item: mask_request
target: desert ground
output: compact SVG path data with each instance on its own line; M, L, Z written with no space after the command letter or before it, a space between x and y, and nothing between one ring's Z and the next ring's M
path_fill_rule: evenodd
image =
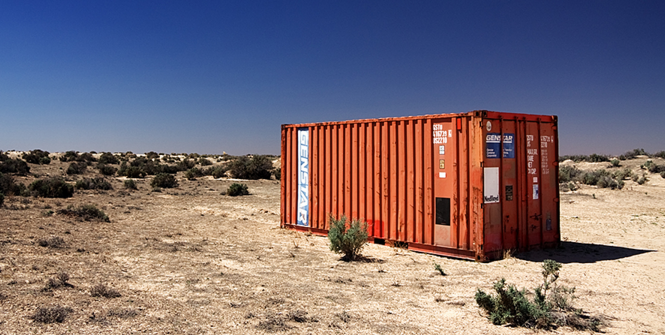
M280 186L277 180L241 181L248 185L250 195L237 197L221 195L234 180L203 177L189 181L178 172L179 187L152 192L150 177L137 180L139 190L128 190L123 187L124 177L107 177L114 189L106 191L77 190L72 198L60 199L10 196L0 210L0 334L125 334L144 333L167 334L242 334L265 333L294 334L474 334L589 333L564 327L550 331L492 325L473 300L477 287L490 292L493 283L502 277L519 287L533 288L542 282L541 261L551 258L563 264L560 283L577 288L574 305L590 315L602 316L607 323L601 330L609 334L665 334L665 179L652 173L644 186L628 180L621 191L582 185L579 190L561 193L561 248L516 254L503 260L483 263L446 258L382 245L368 245L363 252L366 262L345 262L329 250L328 239L279 228ZM67 164L54 159L49 165L32 165L29 176L14 178L28 185L32 180L48 175L64 176L70 182L86 177L100 177L92 167L84 175L66 176ZM59 209L92 203L109 215L110 222L86 221L57 213ZM30 318L42 307L54 306L72 309L61 323L42 324ZM94 287L100 284L121 294L117 297L91 296ZM57 278L60 272L68 275L67 285L48 286L49 279ZM64 242L60 247L40 246L40 241L60 237ZM646 158L621 162L637 172ZM605 168L609 163L578 163L580 169ZM440 264L447 275L443 276L434 270L434 263ZM653 159L658 164L665 164L662 159Z

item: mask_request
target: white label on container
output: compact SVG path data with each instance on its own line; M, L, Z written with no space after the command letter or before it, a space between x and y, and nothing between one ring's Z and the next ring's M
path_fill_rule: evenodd
M446 178L446 172L439 172L439 178Z
M538 183L538 177L533 177L533 183Z
M301 128L297 130L298 140L298 204L297 225L302 226L309 226L308 220L309 216L309 198L308 194L309 184L309 171L308 167L309 159L309 128Z
M439 154L441 155L445 155L445 147L446 146L442 145L440 146L439 147Z
M539 198L539 188L538 184L534 184L533 187L533 200L538 200Z
M485 167L484 170L484 203L497 203L500 201L499 186L499 167Z

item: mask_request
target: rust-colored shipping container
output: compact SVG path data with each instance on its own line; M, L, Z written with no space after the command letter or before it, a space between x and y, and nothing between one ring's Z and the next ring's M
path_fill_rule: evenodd
M558 180L558 137L556 116L550 116L483 111L475 111L467 113L288 125L282 125L281 226L319 234L327 234L329 215L361 219L367 222L370 239L376 243L405 242L409 249L448 256L486 261L502 258L505 251L520 251L558 246L560 242Z

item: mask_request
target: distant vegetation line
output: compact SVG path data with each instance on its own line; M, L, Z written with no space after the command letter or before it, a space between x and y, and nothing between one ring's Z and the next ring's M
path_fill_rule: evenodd
M624 160L628 160L636 158L638 156L646 156L650 158L658 157L665 159L665 151L660 151L652 154L647 152L643 149L635 149L618 156L612 155L595 154L587 155L564 155L559 157L559 161L571 160L575 162L609 162L613 159Z

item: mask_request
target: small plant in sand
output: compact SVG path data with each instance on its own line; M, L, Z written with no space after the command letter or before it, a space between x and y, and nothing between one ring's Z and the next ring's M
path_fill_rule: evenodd
M100 209L92 204L75 207L70 205L66 209L62 209L57 211L58 214L76 217L82 220L87 221L97 221L110 222L109 217Z
M342 216L338 221L330 214L329 219L330 227L328 235L328 239L330 240L330 250L334 252L343 254L342 259L346 261L352 261L357 259L360 255L363 248L367 242L368 235L367 230L367 224L358 220L354 220L348 225L346 216Z
M227 190L226 194L230 196L238 196L249 195L248 188L246 184L232 183Z
M103 284L99 284L94 286L93 286L90 291L91 296L94 297L115 298L120 297L121 295L117 290L110 288Z
M441 275L444 276L446 276L446 274L441 266L435 262L434 263L434 267L437 272Z

